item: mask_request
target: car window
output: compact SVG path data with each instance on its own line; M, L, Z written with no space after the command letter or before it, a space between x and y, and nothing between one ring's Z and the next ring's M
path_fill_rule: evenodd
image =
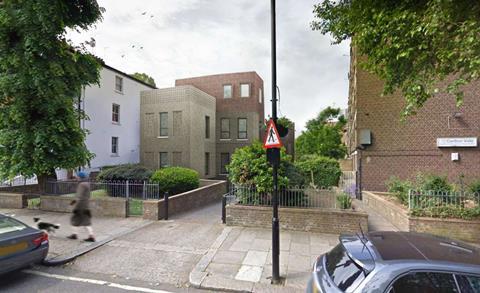
M480 292L480 277L464 275L456 275L457 281L461 290L462 293L476 293Z
M414 272L403 276L394 282L393 287L393 292L391 289L389 292L399 293L403 292L414 293L452 293L459 292L456 284L452 274L444 273L420 272Z
M331 251L326 255L326 269L329 275L339 289L346 292L352 292L359 284L365 277L364 271L349 257L341 244L339 244Z
M9 218L0 218L0 235L5 234L10 232L19 231L26 229L28 227L23 224L13 219Z

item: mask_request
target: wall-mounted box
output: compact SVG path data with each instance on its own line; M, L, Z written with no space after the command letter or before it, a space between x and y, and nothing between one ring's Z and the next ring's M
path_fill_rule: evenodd
M362 145L371 145L372 143L372 139L371 130L369 129L362 129L360 130L359 139L359 143Z

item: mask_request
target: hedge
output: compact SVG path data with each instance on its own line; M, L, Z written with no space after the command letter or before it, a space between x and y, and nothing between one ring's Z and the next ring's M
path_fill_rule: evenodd
M303 156L302 161L296 162L296 166L300 171L303 175L306 181L312 183L318 187L324 187L337 186L341 175L341 171L340 166L337 160L331 158L315 155Z
M149 180L152 175L153 170L141 165L137 164L123 164L125 165L110 166L107 168L102 170L97 177L99 180L114 181L127 181L125 180L140 181Z
M162 194L167 192L171 195L182 193L191 190L195 189L199 187L199 177L198 173L194 170L186 168L180 167L168 167L157 170L151 177L151 181L159 184L160 192Z

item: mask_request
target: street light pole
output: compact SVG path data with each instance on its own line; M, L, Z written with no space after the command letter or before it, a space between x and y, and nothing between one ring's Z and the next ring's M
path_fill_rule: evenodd
M279 264L279 257L280 251L279 242L279 229L278 206L278 167L280 159L280 149L278 148L271 149L273 157L278 159L272 164L273 170L273 185L272 206L273 210L272 225L272 283L276 284L280 282ZM277 96L276 56L276 5L275 0L271 0L271 42L272 74L272 118L276 126L277 118Z

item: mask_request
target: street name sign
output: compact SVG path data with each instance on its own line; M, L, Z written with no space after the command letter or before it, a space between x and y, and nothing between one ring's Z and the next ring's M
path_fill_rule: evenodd
M437 138L437 147L477 147L478 145L477 137L451 137L447 138Z
M271 119L270 119L267 125L266 134L264 140L264 148L267 149L276 148L280 148L282 147L282 143L279 136L278 131L273 120Z

